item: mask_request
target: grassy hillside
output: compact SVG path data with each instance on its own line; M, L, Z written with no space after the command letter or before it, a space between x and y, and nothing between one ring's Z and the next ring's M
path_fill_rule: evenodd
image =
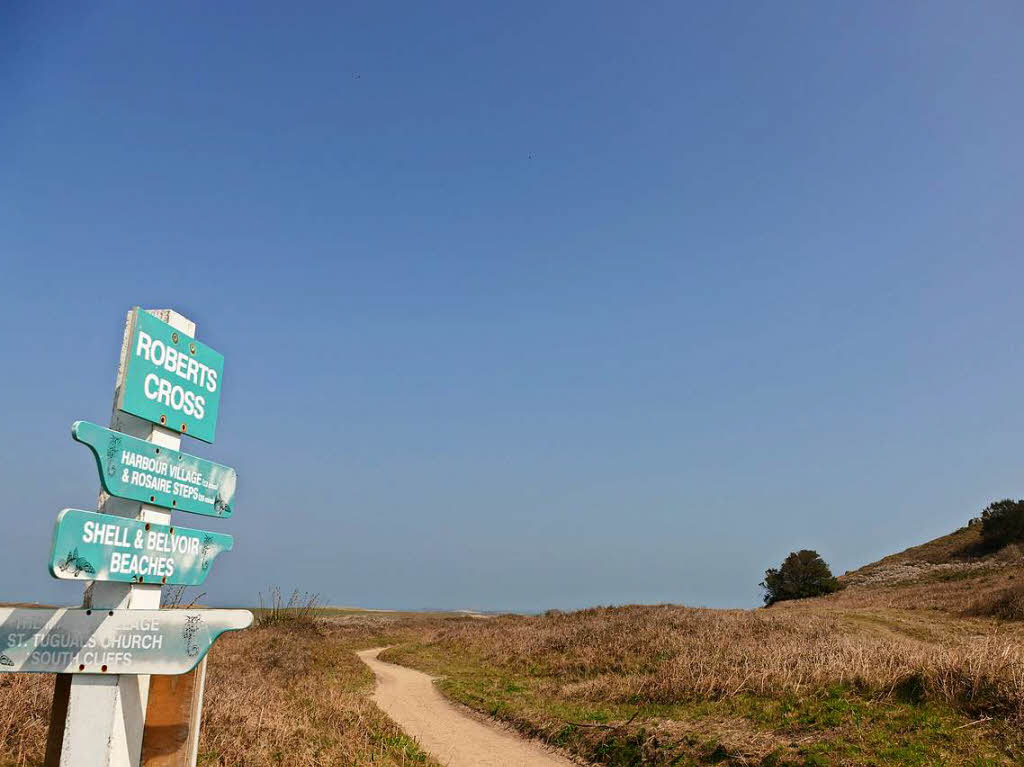
M761 765L1007 765L1024 763L1020 724L1024 717L1024 631L989 620L928 617L906 611L818 606L750 611L702 610L671 606L596 609L536 617L507 616L472 625L451 626L434 631L426 640L394 647L382 657L442 676L441 689L455 700L565 748L585 761L610 765L756 764Z
M356 649L391 644L384 657L440 676L439 688L450 698L563 748L582 763L614 766L723 764L777 766L948 765L966 767L1024 764L1024 621L1003 619L1023 616L1024 557L1017 547L981 554L977 528L969 527L842 575L843 591L825 598L782 603L760 610L707 610L667 605L602 608L532 617L502 616L486 620L440 614L404 614L335 608L317 611L317 626L286 621L224 637L211 652L200 762L208 767L333 764L352 766L435 764L369 701L373 675L353 654ZM0 767L41 764L52 681L44 675L0 675Z
M482 624L463 624L434 630L427 639L394 647L382 657L442 676L441 689L451 698L565 748L583 761L608 765L972 765L1024 765L1024 623L992 617L1021 617L1019 594L1024 581L1024 558L1015 546L997 553L980 554L979 531L973 526L880 560L841 577L844 589L831 597L784 603L762 610L699 610L673 606L603 608L537 617L505 616Z
M1012 545L995 552L986 552L982 549L979 526L972 525L918 546L912 547L840 576L844 590L818 602L840 607L874 607L939 610L961 616L988 616L1019 620L1024 619L1024 551L1019 545Z

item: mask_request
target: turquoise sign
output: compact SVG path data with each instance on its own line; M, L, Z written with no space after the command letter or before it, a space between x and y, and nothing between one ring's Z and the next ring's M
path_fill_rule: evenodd
M83 421L72 424L72 435L75 440L90 447L96 459L102 485L106 492L117 497L193 513L226 518L232 516L237 475L234 469Z
M24 673L147 674L173 675L187 673L202 659L219 636L225 632L243 629L252 624L253 616L249 611L220 609L137 610L19 608L0 608L0 672Z
M118 395L117 407L123 411L209 443L214 442L223 370L223 356L137 307L132 312L123 382Z
M233 549L233 538L229 535L146 522L95 512L65 508L58 516L54 531L49 566L50 574L59 579L113 581L136 583L195 585L203 583L215 558L222 552Z

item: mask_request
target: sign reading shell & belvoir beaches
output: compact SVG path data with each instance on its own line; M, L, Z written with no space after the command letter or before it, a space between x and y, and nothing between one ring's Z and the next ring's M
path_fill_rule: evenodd
M54 578L187 585L198 585L204 582L216 555L233 548L233 539L230 535L146 522L83 510L65 509L58 516L54 531L49 568Z

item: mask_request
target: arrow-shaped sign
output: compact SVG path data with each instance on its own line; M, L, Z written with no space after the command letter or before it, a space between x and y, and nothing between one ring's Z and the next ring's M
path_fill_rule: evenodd
M117 497L193 513L226 518L232 515L237 473L234 469L99 426L86 421L76 421L72 426L72 435L75 440L90 447L96 459L101 482L106 492Z
M233 548L233 539L230 535L146 522L100 513L66 508L58 516L54 531L49 566L50 573L56 578L67 579L191 585L203 584L216 555Z
M172 675L187 673L203 658L217 638L224 632L243 629L252 624L253 616L248 610L112 610L21 608L0 608L0 672L78 673L101 674L155 674Z

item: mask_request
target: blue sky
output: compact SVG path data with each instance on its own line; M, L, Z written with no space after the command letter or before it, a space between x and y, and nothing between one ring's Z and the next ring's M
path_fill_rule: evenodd
M180 524L232 532L237 542L208 580L210 602L252 603L269 584L319 591L328 602L374 606L521 609L662 601L752 607L763 572L797 547L817 548L838 572L955 529L994 498L1024 496L1020 283L1024 277L1024 104L1019 97L1024 11L1019 3L516 3L228 5L111 3L7 5L0 13L0 335L3 342L0 599L75 602L81 588L49 579L45 566L53 520L61 507L94 508L97 480L89 452L69 439L72 420L107 422L123 316L129 306L174 307L199 323L199 337L227 357L217 444L187 440L185 449L239 469L237 512L229 522L181 515Z

